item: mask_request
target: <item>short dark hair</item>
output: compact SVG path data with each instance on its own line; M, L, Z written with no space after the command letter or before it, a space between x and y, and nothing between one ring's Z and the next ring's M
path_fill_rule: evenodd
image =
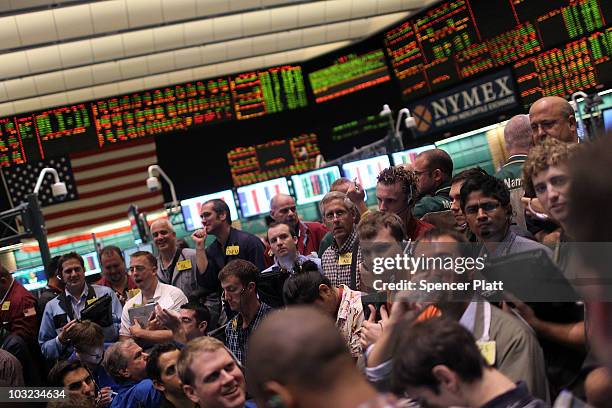
M100 259L104 256L111 256L115 254L120 257L119 258L123 260L123 254L120 248L116 246L112 245L108 245L103 248L102 249L99 254L100 258Z
M375 211L371 211L363 215L357 227L358 236L360 240L364 241L373 239L381 229L386 228L390 231L392 236L397 242L401 242L405 235L403 222L400 217L396 214L388 212Z
M470 383L482 378L483 368L487 366L476 344L475 339L471 333L457 322L453 320L440 318L432 318L416 324L407 321L400 324L395 333L393 352L392 383L394 391L402 394L410 387L425 387L431 389L436 395L439 391L439 382L431 371L437 364L446 366L457 374L464 381Z
M456 174L451 180L451 185L459 182L465 182L469 178L486 175L489 175L485 170L478 166L476 167L470 168L462 171Z
M86 368L80 360L60 360L52 367L49 373L48 377L49 385L53 387L64 387L64 378L67 374L80 368Z
M84 321L78 322L68 330L70 331L66 333L72 344L77 349L82 349L85 347L90 347L103 346L104 342L104 335L102 327L96 323L85 319Z
M150 252L146 251L136 251L130 255L130 258L139 257L145 257L151 265L155 268L158 266L156 257Z
M59 261L61 258L61 256L57 255L53 257L52 257L48 265L45 266L45 273L47 278L55 277L60 274L59 271Z
M211 315L210 317L210 312L206 306L196 300L191 300L180 307L181 309L194 310L195 314L196 321L198 324L204 321L210 324Z
M161 371L159 365L159 359L162 354L173 351L178 350L178 347L173 343L164 343L155 345L149 354L148 359L146 365L146 372L148 377L152 380L161 381Z
M447 180L451 178L453 170L453 162L449 154L445 150L436 148L424 151L418 155L426 158L427 162L427 167L430 172L436 169L440 169L445 176Z
M502 206L506 207L510 202L510 195L509 190L502 180L490 175L482 175L468 178L462 186L460 192L460 198L461 202L460 204L462 211L465 211L465 207L469 196L472 192L476 192L480 191L484 196L498 200Z
M226 214L226 218L225 220L227 224L231 225L232 221L231 219L231 215L229 207L225 201L220 199L212 199L205 202L204 205L210 203L212 203L213 209L217 214Z
M317 271L303 271L292 275L284 281L283 290L283 298L285 305L308 304L314 303L319 297L319 286L322 284L331 287L331 280Z
M251 282L256 283L259 275L259 271L257 267L252 263L248 261L241 259L236 259L229 262L226 266L222 268L218 275L219 282L221 282L231 276L235 276L239 279L243 286L247 286Z
M268 225L266 233L266 236L267 238L269 229L282 225L286 225L288 227L289 231L292 235L292 237L297 237L297 231L295 231L294 227L285 222L281 222L273 221Z
M68 253L61 255L58 262L58 274L61 274L63 271L63 263L71 259L74 259L78 261L81 265L83 269L85 269L85 265L84 260L79 254L73 251Z

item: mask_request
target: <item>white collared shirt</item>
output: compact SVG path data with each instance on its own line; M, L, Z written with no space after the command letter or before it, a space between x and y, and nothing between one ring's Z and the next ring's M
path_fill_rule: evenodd
M156 289L153 297L158 305L164 309L175 311L179 311L182 305L189 301L181 289L158 281ZM121 319L121 325L119 333L122 336L130 336L129 328L131 327L128 310L136 305L139 305L143 303L143 296L141 290L139 293L127 301L126 302L123 308Z

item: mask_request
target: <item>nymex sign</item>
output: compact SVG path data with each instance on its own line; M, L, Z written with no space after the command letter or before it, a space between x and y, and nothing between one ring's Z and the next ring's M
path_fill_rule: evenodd
M460 87L456 87L446 92L436 94L415 102L408 106L417 124L416 130L419 136L462 124L488 115L495 111L512 108L518 104L514 89L511 71L508 69L483 77Z

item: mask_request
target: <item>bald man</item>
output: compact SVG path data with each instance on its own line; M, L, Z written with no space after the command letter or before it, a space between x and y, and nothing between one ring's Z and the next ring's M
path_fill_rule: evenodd
M184 249L178 248L177 243L176 233L171 223L166 219L159 219L152 223L151 228L151 234L153 238L153 242L158 251L157 264L157 275L159 280L163 283L172 285L181 289L187 298L197 294L198 288L198 273L204 273L197 268L196 251L188 248Z
M298 306L274 312L265 319L251 337L247 362L247 385L258 406L263 407L282 406L287 408L304 407L327 407L344 408L365 407L396 407L396 402L392 397L379 394L365 379L357 369L347 349L346 344L329 316L324 315L312 307Z
M547 96L537 100L530 108L529 115L534 142L537 143L546 138L551 137L567 143L578 143L577 129L574 109L565 99L557 96Z
M432 149L421 153L416 157L413 168L414 172L417 177L417 188L419 199L413 209L413 216L417 218L422 218L425 214L435 212L449 210L451 205L451 200L449 195L450 189L450 181L452 177L453 167L453 163L451 158L447 152L441 149Z
M270 202L270 216L277 222L287 223L293 228L298 238L297 248L299 253L303 255L309 255L313 252L317 253L324 236L328 231L324 224L317 222L308 222L300 220L297 210L295 200L292 196L284 194L278 194L273 196Z
M529 118L529 115L521 114L512 117L507 123L504 129L504 138L505 146L508 156L508 160L495 175L495 177L504 181L508 189L522 188L522 169L530 149L533 145L532 131Z

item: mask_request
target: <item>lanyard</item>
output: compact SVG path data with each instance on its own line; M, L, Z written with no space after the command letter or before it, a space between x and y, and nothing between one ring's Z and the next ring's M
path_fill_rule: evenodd
M12 280L8 290L7 291L0 302L0 304L3 304L6 298L10 292L13 286L15 279L14 281L14 277L13 280Z
M481 337L478 341L487 342L490 340L489 331L490 333L491 313L491 304L488 302L484 302L483 305L484 309L483 312L483 332Z

